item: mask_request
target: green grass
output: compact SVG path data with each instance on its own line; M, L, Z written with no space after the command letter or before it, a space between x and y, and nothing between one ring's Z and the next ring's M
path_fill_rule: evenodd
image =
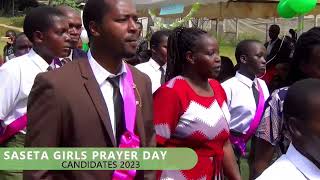
M3 24L17 27L22 28L24 19L24 16L21 16L17 17L0 17L0 24Z
M234 64L236 64L235 55L234 56L235 52L235 47L231 45L220 45L220 56L224 56L228 57L232 60Z

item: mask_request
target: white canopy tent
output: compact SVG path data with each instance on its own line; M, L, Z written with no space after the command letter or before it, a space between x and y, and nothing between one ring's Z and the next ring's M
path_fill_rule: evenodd
M196 18L206 18L216 20L216 31L218 36L218 21L225 19L243 19L247 18L254 19L261 18L265 19L275 17L273 18L278 18L277 7L279 0L134 0L135 3L140 16L141 17L149 17L148 9L155 9L158 17L162 17L166 19L185 17L189 13L192 4L196 2L200 2L201 4L200 10L193 16ZM160 9L165 6L172 5L175 4L184 4L184 12L179 14L164 15L160 16ZM314 21L316 26L317 22L316 15L320 14L320 0L318 0L318 4L316 8L311 12L307 15L315 15ZM303 23L303 17L298 18L299 23ZM236 40L238 36L238 30L236 30ZM304 32L301 28L299 33ZM236 24L237 28L238 28L238 23ZM267 25L266 28L267 31Z
M199 18L204 17L211 19L237 18L261 18L278 17L277 9L277 5L279 2L279 0L133 0L136 4L140 16L148 16L148 9L156 9L159 15L161 7L172 4L184 4L185 6L184 13L180 14L168 15L161 17L182 17L186 15L189 11L192 3L199 2L202 4L199 12L196 13L195 17ZM317 6L310 14L315 15L320 14L320 6L318 5ZM319 5L320 0L318 0Z
M227 2L229 0L133 0L136 4L138 10L143 10L151 8L157 8L169 5L176 4L183 4L186 6L188 6L194 3L199 2L202 4L215 3L223 2Z

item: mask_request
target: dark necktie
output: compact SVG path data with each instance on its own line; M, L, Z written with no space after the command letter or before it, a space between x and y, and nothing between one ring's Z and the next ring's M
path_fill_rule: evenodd
M161 85L165 83L165 72L162 66L158 69L161 71L161 77L160 81Z
M48 66L47 71L52 71L53 69L49 64L49 68Z
M256 84L257 83L253 82L252 87L252 89L255 101L257 107L258 104L259 98L259 92L256 86Z
M113 94L114 110L115 120L116 138L118 145L120 142L121 135L124 133L125 129L124 109L124 105L122 97L119 86L119 80L120 76L116 76L116 77L109 78L107 79L113 87Z
M69 58L65 58L61 59L61 62L62 66L69 62L71 62L71 59Z

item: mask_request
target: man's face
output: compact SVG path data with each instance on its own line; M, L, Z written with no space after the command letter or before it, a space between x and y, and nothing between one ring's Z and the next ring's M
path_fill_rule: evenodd
M80 37L80 36L82 29L82 23L80 15L74 12L67 12L66 15L68 20L69 28L70 40L72 47L72 48L76 48L78 44Z
M61 17L53 17L53 22L54 22L50 28L45 32L43 32L42 46L45 47L46 51L47 54L53 57L65 57L69 55L71 46L70 43L70 37L68 31L69 29L68 22L65 18Z
M270 39L274 40L274 39L278 38L279 33L280 33L278 29L276 28L278 27L272 26L269 28L269 35Z
M119 56L122 58L131 57L135 54L137 46L137 41L138 39L137 34L138 30L136 22L137 20L137 15L135 7L133 3L129 0L119 0L110 5L112 6L109 12L104 15L101 25L97 25L101 28L98 28L99 36L95 38L100 41L100 44L104 44L109 51L114 53L115 56Z
M265 61L266 54L266 50L264 46L262 44L258 43L251 43L249 49L248 53L246 57L246 61L249 71L256 75L259 75L264 73L266 69L266 59Z
M19 36L16 40L14 45L15 53L14 53L16 57L18 57L28 53L32 47L32 43L29 40L25 35L20 35L22 36Z
M158 45L157 47L152 48L153 54L161 63L165 64L167 61L167 48L168 36L162 36L161 41Z
M14 35L10 33L7 37L6 35L7 39L7 44L11 44L12 45L13 44L15 40L15 36Z

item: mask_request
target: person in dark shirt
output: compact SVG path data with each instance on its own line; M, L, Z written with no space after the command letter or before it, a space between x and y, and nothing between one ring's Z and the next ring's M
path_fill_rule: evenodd
M223 56L221 56L221 67L219 75L217 78L217 80L221 83L235 76L236 72L235 68L232 61L229 57Z
M5 45L3 50L4 62L6 62L13 58L14 58L14 49L13 45L15 41L16 36L16 32L12 30L8 30L5 35L5 36L7 39L7 44Z
M280 31L280 27L275 24L270 26L269 31L269 33L270 41L264 44L267 50L267 55L266 59L267 63L266 74L261 79L265 80L267 85L269 86L276 73L276 65L280 63L285 63L290 62L290 58L291 50L290 45L286 39L285 37L284 37L280 39L279 37Z
M14 47L14 53L15 57L18 57L28 53L31 49L32 48L32 44L25 34L23 33L19 33L21 34L18 34L15 41L13 45Z

